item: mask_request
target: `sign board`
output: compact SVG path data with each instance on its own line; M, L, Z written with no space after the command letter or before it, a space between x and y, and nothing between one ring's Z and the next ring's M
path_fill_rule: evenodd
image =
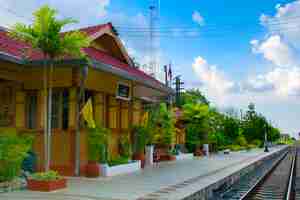
M127 84L122 83L118 83L117 87L116 98L126 100L128 100L126 101L130 100L130 86Z

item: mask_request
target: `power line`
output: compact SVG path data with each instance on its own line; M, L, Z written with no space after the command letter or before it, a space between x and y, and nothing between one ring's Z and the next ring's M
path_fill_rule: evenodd
M163 26L155 28L153 29L159 30L178 29L204 29L220 27L220 25L214 24L208 24L202 27L196 26L173 26L175 27L169 26ZM298 22L300 16L289 17L291 18L286 17L286 18L281 20L277 19L270 23L270 20L268 20L265 24L270 26L271 25L278 25L289 24L294 22ZM115 24L114 26L119 29L122 30L133 30L148 31L150 28L147 26L127 26L119 25ZM238 23L234 24L223 24L222 27L236 27L236 26L241 24L243 25L246 23Z
M157 33L153 34L153 37L174 37L172 38L186 37L193 38L201 36L207 37L208 36L223 36L226 34L237 32L234 30L222 30L224 31L220 31L200 32L191 32L187 31L179 33ZM270 29L269 31L273 33L277 33L276 32L280 33L282 32L283 33L300 30L300 26L296 27L293 27L277 29ZM125 33L120 33L121 36L128 37L148 37L148 35L147 34L137 33L136 34L132 33L131 34ZM257 31L255 30L249 29L248 31L247 29L247 34L252 33L257 33ZM262 32L264 31L262 30L261 30Z

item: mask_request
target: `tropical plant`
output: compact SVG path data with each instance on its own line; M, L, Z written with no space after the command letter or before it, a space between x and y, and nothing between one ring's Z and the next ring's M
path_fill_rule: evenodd
M182 93L181 97L180 104L181 107L185 105L186 104L202 104L209 105L210 103L207 99L202 93L200 90L196 89L190 89L192 90L188 90Z
M122 134L122 137L121 135L119 143L120 149L120 156L124 157L131 158L132 154L132 148L129 136L129 134Z
M111 166L115 166L119 165L126 164L129 162L129 158L126 156L120 156L115 158L114 158L108 161L108 165Z
M30 176L30 179L41 181L53 181L57 180L62 179L62 178L57 171L54 171L50 170L46 172L41 172L35 173Z
M89 128L88 135L88 157L89 161L99 161L99 159L101 163L103 163L107 161L108 153L108 138L110 133L109 129L108 129L101 127L98 127L94 128Z
M144 153L145 147L147 143L147 130L144 126L136 125L132 127L132 131L134 136L133 151L136 154L140 153Z
M46 156L46 170L49 170L50 153L48 150L51 146L50 142L51 132L52 101L52 83L54 66L54 62L58 59L66 55L75 57L79 59L85 58L85 55L81 49L89 46L90 41L86 35L79 31L74 31L62 34L61 32L66 25L76 23L76 21L70 18L60 20L56 18L57 14L57 10L53 9L46 5L43 6L33 13L34 20L32 25L27 25L20 23L15 24L9 34L16 39L24 41L29 44L34 48L39 50L43 53L44 65L44 79L45 101L48 105L45 103L44 111L48 110L48 116L45 111L44 121L45 120L44 132L47 137L45 137L45 143L49 148L45 148Z
M165 103L161 103L159 107L159 111L157 119L157 123L159 133L157 138L158 142L159 143L163 145L169 146L173 144L175 139L175 131L176 133L175 126L175 118L174 114L172 110L167 108L167 106Z
M206 140L207 140L209 128L209 116L210 112L208 106L204 104L185 104L183 107L184 119L186 122L186 146L189 152L194 152L196 148L200 146Z
M31 148L32 141L32 137L26 135L22 136L18 136L16 132L5 132L0 134L0 182L5 181L10 181L14 178L19 175L21 168L23 160L27 157L27 153Z

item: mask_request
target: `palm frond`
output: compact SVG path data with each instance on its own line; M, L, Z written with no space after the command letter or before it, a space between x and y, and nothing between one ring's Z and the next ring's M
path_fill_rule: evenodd
M83 54L82 49L88 47L90 43L90 39L86 36L86 34L79 31L72 31L74 32L66 33L61 39L61 53L64 54L68 54L79 58L83 58L84 56L84 52Z
M17 40L23 41L30 44L35 48L37 48L37 41L36 34L32 28L31 26L28 26L24 24L20 23L16 23L13 27L9 32L9 35L13 38Z

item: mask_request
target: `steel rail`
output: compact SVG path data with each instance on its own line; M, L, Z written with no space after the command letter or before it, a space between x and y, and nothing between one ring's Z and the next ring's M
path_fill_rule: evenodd
M261 185L261 184L268 176L269 175L272 173L281 162L288 154L290 152L286 152L281 158L277 160L271 168L262 176L255 182L252 186L239 200L245 200L251 196L254 191L255 191L257 187Z
M286 200L290 200L291 199L291 195L293 184L294 175L295 163L296 158L297 154L297 153L296 151L292 162L290 177L289 179L289 183L286 195Z

